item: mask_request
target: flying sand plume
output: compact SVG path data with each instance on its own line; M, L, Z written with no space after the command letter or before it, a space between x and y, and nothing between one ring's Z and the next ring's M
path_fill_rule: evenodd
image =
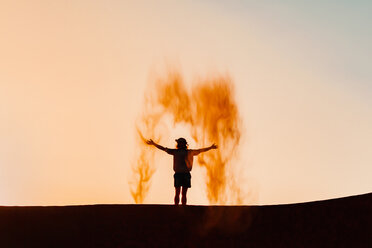
M143 112L137 124L137 131L138 133L136 142L139 149L139 152L136 159L134 164L132 164L132 169L134 176L133 180L129 182L131 186L130 190L134 201L138 204L143 202L149 190L151 179L155 171L154 162L154 151L147 146L144 136L149 137L154 137L154 140L158 141L160 136L156 131L161 130L159 127L159 121L161 114L155 112L155 110L151 104L145 104ZM150 100L146 100L147 98L145 97L145 103L151 102ZM141 133L140 128L142 131Z
M219 149L212 152L200 154L198 158L198 164L206 169L206 182L207 198L211 204L229 202L235 204L241 204L243 200L242 192L236 183L236 171L231 162L237 156L241 134L241 121L237 105L234 98L234 88L230 78L221 76L198 81L190 91L187 90L179 73L169 73L167 78L155 81L154 90L148 91L144 103L145 108L139 122L137 124L137 129L139 133L138 143L140 148L140 152L133 167L133 172L136 178L132 183L131 193L136 203L142 203L148 192L153 174L155 170L153 151L143 143L143 137L153 137L158 140L167 135L167 129L161 120L167 114L172 116L175 125L181 123L186 124L192 137L198 146L202 147L208 144L215 143L219 145Z

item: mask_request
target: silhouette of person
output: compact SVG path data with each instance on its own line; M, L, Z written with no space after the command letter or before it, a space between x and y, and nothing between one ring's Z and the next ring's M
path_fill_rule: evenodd
M192 170L193 162L193 157L203 152L208 151L212 149L217 149L217 145L214 144L209 147L204 148L200 149L188 149L188 145L186 139L180 138L176 139L177 145L177 149L173 149L167 148L155 143L152 139L145 141L149 145L153 145L157 148L164 151L173 156L173 169L175 173L174 176L174 183L175 191L174 204L179 205L180 196L181 188L182 186L182 205L186 205L187 201L186 195L188 190L191 186L191 176L190 171Z

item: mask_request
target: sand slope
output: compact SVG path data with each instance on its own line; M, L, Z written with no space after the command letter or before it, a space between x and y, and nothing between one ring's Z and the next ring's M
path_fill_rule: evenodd
M169 205L102 205L47 207L0 207L0 247L372 247L372 193L362 195L330 200L298 204L263 206L198 206L177 207Z

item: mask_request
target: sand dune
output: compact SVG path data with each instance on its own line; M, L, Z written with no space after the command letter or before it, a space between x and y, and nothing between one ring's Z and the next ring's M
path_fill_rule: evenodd
M372 193L362 195L329 200L297 204L261 206L189 206L185 207L168 205L99 205L77 206L47 207L0 207L0 247L372 247Z

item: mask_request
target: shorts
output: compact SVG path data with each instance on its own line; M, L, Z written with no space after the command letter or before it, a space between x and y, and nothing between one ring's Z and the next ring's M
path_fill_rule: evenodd
M174 187L181 187L191 188L191 174L188 172L184 173L175 173L174 176Z

